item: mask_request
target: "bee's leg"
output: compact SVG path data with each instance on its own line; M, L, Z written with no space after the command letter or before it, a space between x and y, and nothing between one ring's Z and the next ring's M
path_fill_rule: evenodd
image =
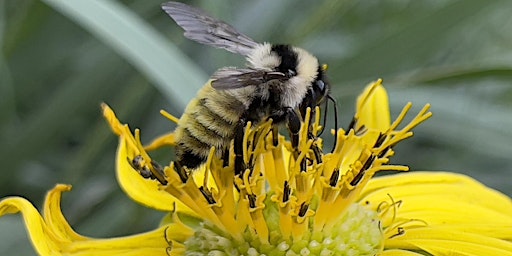
M290 132L290 134L293 150L294 148L294 157L297 159L300 153L299 148L299 136L301 125L301 118L300 118L295 110L291 108L288 108L286 114L287 125ZM301 171L306 171L307 167L306 157L301 161L300 165L301 167Z
M246 166L243 159L243 144L244 132L247 121L245 118L241 118L235 128L234 141L235 165L234 163L235 176L236 175L240 175L245 171L246 167Z
M292 146L296 151L298 151L299 141L299 135L301 124L301 120L297 113L292 108L288 108L286 114L287 124L288 130L289 128L291 138Z

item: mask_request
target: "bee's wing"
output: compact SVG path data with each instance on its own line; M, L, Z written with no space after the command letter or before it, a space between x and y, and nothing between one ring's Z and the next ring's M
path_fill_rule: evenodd
M241 88L248 86L257 86L268 82L272 80L283 82L289 79L286 75L280 72L276 72L250 68L243 68L228 67L217 70L212 76L212 80L211 84L213 88L220 90Z
M169 2L162 4L162 9L180 26L185 30L185 37L198 42L204 44L227 50L231 52L240 54L246 56L258 45L254 40L239 32L234 28L224 22L209 16L201 10L178 2Z

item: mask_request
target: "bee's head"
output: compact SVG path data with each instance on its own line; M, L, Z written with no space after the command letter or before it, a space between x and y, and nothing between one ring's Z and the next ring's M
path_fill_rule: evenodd
M325 73L327 66L325 65L318 65L316 70L316 74L312 80L311 79L310 85L299 107L299 109L303 117L305 114L308 107L314 111L314 108L325 102L327 98L328 99L330 91L330 85L326 77Z
M303 49L287 45L277 45L263 44L252 53L248 58L250 65L255 68L276 71L282 73L287 77L287 81L282 84L282 90L285 94L284 100L287 106L300 106L301 112L308 107L312 108L324 102L329 95L330 87L326 79L325 73L327 65L320 65L317 58Z
M317 75L315 80L313 81L311 90L312 95L311 96L315 105L318 105L324 102L328 96L330 92L330 85L327 80L326 78L325 71L327 70L327 66L328 65L324 64L318 66Z

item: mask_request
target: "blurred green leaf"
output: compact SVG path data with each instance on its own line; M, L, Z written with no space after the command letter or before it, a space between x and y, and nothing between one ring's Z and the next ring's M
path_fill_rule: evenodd
M377 78L390 75L403 70L413 70L415 67L422 66L425 61L436 54L443 45L443 39L450 35L461 24L465 22L469 22L479 13L496 4L501 2L496 0L492 2L476 0L465 0L463 1L447 1L445 6L433 12L425 13L420 13L421 16L415 17L410 21L399 28L397 28L393 34L384 35L369 42L361 42L361 50L353 54L351 57L333 64L332 69L337 70L337 77L341 77L345 80L358 79L369 77Z
M1 164L0 195L21 194L40 207L45 191L58 182L71 182L75 189L64 195L63 212L78 231L96 237L104 237L136 233L153 228L162 214L137 205L122 194L115 181L114 166L116 139L102 119L98 103L105 101L113 107L121 121L142 129L144 141L173 128L172 124L157 114L159 109L164 108L179 116L185 104L206 81L207 77L199 67L211 73L220 67L242 65L243 57L190 41L182 35L182 30L159 8L160 1L115 1L47 0L42 2L32 0L0 1L0 159ZM295 44L317 55L322 62L329 64L328 75L339 104L341 126L346 126L353 112L353 102L365 84L379 77L383 78L390 97L393 117L407 101L413 101L416 110L427 102L431 103L434 116L415 130L415 136L397 147L397 156L391 160L398 164L407 164L414 170L450 170L468 174L490 186L512 195L509 176L512 170L511 155L512 86L511 71L512 19L509 13L512 6L510 1L449 0L443 1L381 1L299 2L291 0L231 1L205 2L201 0L189 0L188 4L202 7L206 12L226 21L258 41ZM2 219L0 255L18 255L32 252L26 238L18 234L10 235L11 228L25 234L21 224L12 225L12 219ZM154 157L167 161L173 158L172 149L154 153Z
M206 82L206 75L178 49L165 40L163 36L125 7L117 2L109 0L97 1L65 0L43 0L48 4L81 25L102 40L118 53L150 78L161 92L166 95L169 100L180 106L184 107L190 98L194 96L199 86Z

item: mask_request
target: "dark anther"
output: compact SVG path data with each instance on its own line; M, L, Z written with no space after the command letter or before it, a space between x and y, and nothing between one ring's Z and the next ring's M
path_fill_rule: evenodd
M186 183L188 179L188 174L181 164L177 163L179 162L174 162L174 168L176 172L179 176L182 183Z
M315 156L315 158L318 164L322 163L322 153L319 147L314 143L313 142L312 149Z
M361 135L365 133L367 130L366 126L364 125L363 125L360 127L356 130L355 129L355 134L357 135Z
M304 202L303 202L300 207L299 211L298 216L303 217L304 217L307 212L308 208L309 208L309 204L307 204Z
M380 147L387 137L385 134L380 133L378 138L373 147L374 148Z
M360 182L365 173L367 169L364 169L362 168L353 179L350 183L350 185L355 186Z
M202 187L199 187L200 192L201 192L209 204L214 204L216 203L215 198L214 200L212 193L207 189L203 187L205 186L200 186Z
M164 170L162 166L157 162L153 160L151 160L151 164L155 171L156 171L163 177L165 177Z
M372 155L368 157L368 158L363 165L361 169L363 170L367 170L372 165L374 160L375 160L375 155Z
M387 147L381 151L378 155L378 158L380 158L386 155L391 148L392 147Z
M306 172L307 170L307 165L306 158L303 158L300 163L300 171L302 172Z
M289 185L288 181L285 181L284 183L283 194L283 198L282 202L284 203L288 201L291 193L291 189Z
M340 172L338 168L336 168L333 172L330 178L329 184L331 187L335 187L337 184L339 180L339 178Z
M278 144L278 128L277 126L273 126L271 130L272 134L272 138L273 146L277 146Z
M256 195L252 194L248 194L247 197L249 201L249 204L250 208L255 208L256 206Z
M366 171L372 164L375 158L374 154L373 156L372 154L366 161L361 169L350 183L350 185L354 186L358 184L363 177Z
M315 142L313 142L311 148L313 151L313 153L318 164L322 163L322 152L320 148L319 148ZM308 139L312 139L316 140L316 139L311 132L308 132Z
M357 118L354 116L351 121L348 127L347 128L346 132L347 130L347 134L349 130L354 129L357 122Z

